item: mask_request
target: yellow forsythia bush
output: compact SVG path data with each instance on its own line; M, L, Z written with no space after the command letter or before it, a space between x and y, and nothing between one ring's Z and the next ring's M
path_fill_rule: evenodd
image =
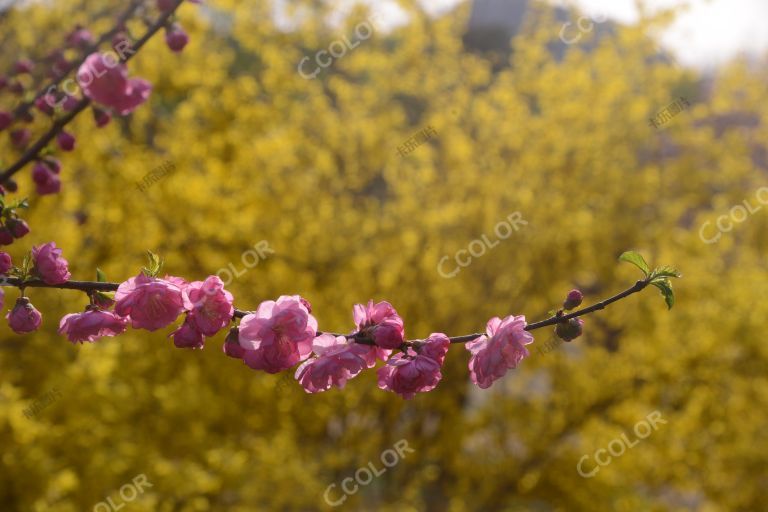
M673 263L683 272L674 309L667 312L656 290L635 295L585 319L583 336L569 344L558 342L550 328L535 331L530 357L486 391L469 382L465 347L451 346L438 388L407 401L378 389L374 371L365 372L343 389L310 395L286 375L257 372L221 354L225 331L198 350L177 350L165 332L132 331L91 344L73 345L56 333L61 316L82 310L88 299L79 291L26 290L43 315L43 328L23 337L0 326L0 510L25 512L330 510L431 511L568 511L767 510L768 344L764 343L768 183L768 65L737 61L707 78L658 58L647 34L659 19L621 27L599 40L571 45L560 60L549 51L561 24L542 6L500 56L466 51L462 44L469 4L432 19L410 0L398 2L409 14L408 24L375 32L311 79L302 78L297 65L308 55L305 74L315 71L314 55L346 36L372 12L357 6L337 25L328 21L339 5L309 0L290 2L291 27L275 22L273 2L223 0L180 6L178 21L191 38L183 53L171 53L160 33L129 62L129 71L154 85L148 102L100 130L86 114L68 126L78 145L62 157L61 194L39 197L26 169L18 175L18 197L29 196L31 234L8 249L17 262L32 245L55 240L69 260L73 279L94 279L96 266L117 283L139 273L148 249L163 256L167 272L196 281L218 272L242 310L287 293L310 299L321 329L351 332L353 304L388 299L403 317L408 337L481 332L490 317L524 313L529 321L546 318L572 287L584 291L587 305L620 291L638 279L634 268L615 262L621 252L635 248L653 263ZM41 57L79 23L97 34L108 29L125 2L64 0L21 4L0 18L0 70L8 70L19 56ZM682 96L690 104L658 129L647 121ZM172 169L149 187L136 186L156 169ZM4 166L15 156L3 132L0 153ZM5 312L18 293L7 287ZM144 25L136 20L128 28L138 35ZM735 206L750 205L747 218Z

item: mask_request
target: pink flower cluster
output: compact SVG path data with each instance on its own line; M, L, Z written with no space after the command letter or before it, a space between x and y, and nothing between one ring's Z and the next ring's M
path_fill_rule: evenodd
M296 367L294 377L308 393L324 392L334 387L343 388L348 381L375 366L378 360L387 362L377 372L379 388L396 393L405 399L435 389L442 378L442 366L452 341L443 333L434 333L424 340L405 343L403 320L390 303L369 301L367 305L358 304L352 309L355 328L349 335L336 335L318 332L318 324L309 302L297 294L261 302L256 311L243 314L239 326L231 329L223 348L226 355L241 360L252 369L274 374ZM225 290L223 281L216 275L190 283L175 276L155 277L156 270L148 270L119 284L113 300L91 291L91 302L82 313L69 314L60 319L59 332L74 343L93 342L100 338L119 335L129 327L154 331L171 325L184 313L184 320L169 336L179 348L203 348L206 337L213 336L233 322L235 315L232 294ZM487 333L466 344L471 356L468 365L472 381L481 388L487 388L530 354L525 346L533 342L533 337L527 330L525 316L509 316L503 319L496 317L487 322ZM67 282L71 276L61 250L51 242L32 248L32 274L48 285L59 285ZM7 316L10 327L17 333L29 333L40 327L43 318L26 297L20 297ZM0 251L0 274L19 271L13 268L10 256ZM401 351L392 357L393 350Z

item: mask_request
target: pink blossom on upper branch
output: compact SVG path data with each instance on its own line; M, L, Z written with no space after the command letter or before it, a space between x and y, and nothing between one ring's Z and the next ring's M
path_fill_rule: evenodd
M127 324L127 319L119 316L112 312L103 310L94 306L89 306L85 313L69 314L61 318L58 333L67 336L68 340L74 343L87 341L92 342L101 337L111 337L122 333L126 330Z
M507 316L503 320L497 317L490 319L487 324L487 335L482 336L475 340L466 344L466 347L472 354L468 365L472 381L481 388L485 389L491 386L494 381L505 375L508 370L516 367L529 353L525 346L533 342L533 336L528 332L524 330L526 326L525 316Z
M62 250L56 247L55 242L51 242L38 246L32 247L32 256L34 264L33 272L47 284L54 285L67 282L71 276L71 274L68 269L68 261L62 257Z
M120 284L115 294L115 311L118 315L129 318L133 328L154 331L167 326L175 321L184 309L184 303L182 291L183 280L179 278L161 279L147 276L143 273Z
M85 95L95 102L111 108L121 115L126 115L147 100L151 91L151 85L145 80L137 78L128 78L128 73L125 64L118 63L113 56L96 52L88 56L77 72L77 80Z
M373 340L380 347L386 349L396 349L404 342L404 328L403 321L391 304L385 301L374 304L371 299L367 305L357 304L354 306L353 313L354 320L357 326L357 330Z
M275 373L288 369L309 356L312 350L312 343L317 331L317 322L302 302L300 296L280 296L277 301L266 301L261 303L255 313L245 315L241 321L239 331L239 342L244 351L243 360L251 368Z
M61 181L56 172L45 163L41 161L37 161L32 170L32 179L36 186L36 190L39 195L45 195L58 193L61 188Z
M448 349L450 342L446 335L441 333L433 333L417 351L409 347L405 353L399 353L394 356L381 368L377 372L379 388L397 393L405 399L412 399L416 393L432 391L442 378L441 367Z
M299 366L295 373L296 378L307 393L314 393L326 391L333 386L343 388L348 380L358 375L367 365L363 355L368 348L360 344L348 341L344 336L335 337L329 334L324 334L315 338L312 345L313 351L318 356L309 359Z
M20 297L17 301L13 309L6 315L10 328L15 332L19 334L24 334L33 332L40 327L42 320L42 314L30 303L29 299L25 297Z
M206 336L213 336L220 330L230 323L234 314L233 297L231 293L225 290L223 281L217 276L210 276L204 281L196 281L189 284L184 290L184 306L189 312L188 319L197 330Z

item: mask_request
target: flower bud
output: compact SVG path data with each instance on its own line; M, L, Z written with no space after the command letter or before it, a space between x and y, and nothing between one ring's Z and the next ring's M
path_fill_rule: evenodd
M86 29L78 25L75 30L69 35L67 39L67 43L72 47L77 48L82 48L86 47L93 42L93 37L91 33Z
M165 12L171 11L174 8L175 2L174 0L157 0L157 7L160 11Z
M13 118L12 114L6 111L0 111L0 131L1 131L9 127L13 122Z
M100 128L108 124L111 120L111 115L105 110L98 107L94 106L92 110L96 126Z
M32 178L36 186L37 193L40 195L45 195L59 193L61 186L61 181L57 174L51 171L45 163L41 162L37 162L33 168L32 173Z
M8 253L4 252L0 252L0 274L6 274L12 267L12 261L11 257Z
M14 238L10 230L6 226L2 226L0 229L0 245L8 245L13 244Z
M568 294L566 299L563 304L563 308L566 310L570 310L576 308L581 304L583 300L583 296L582 292L577 289L572 289Z
M239 343L239 327L232 327L226 337L225 342L223 346L223 350L226 355L233 358L240 359L244 356L244 350Z
M565 322L557 323L555 330L555 334L564 341L569 342L582 335L582 328L584 321L580 318L571 318Z
M6 225L12 234L14 238L21 238L30 232L29 226L24 220L12 218L7 220Z
M41 112L47 115L52 115L54 112L55 98L50 94L46 94L37 98L34 103L36 108Z
M60 174L61 166L60 161L52 157L48 157L43 160L44 163L50 171L56 174Z
M40 327L42 320L42 316L40 312L34 308L27 297L20 297L17 301L13 309L6 315L10 328L15 332L19 334L24 334L32 332L36 330Z
M62 151L71 151L74 149L76 140L74 136L67 132L62 130L57 136L57 142Z
M21 59L16 62L14 66L14 70L16 74L23 74L30 73L34 68L34 64L31 60L27 59Z
M70 112L76 108L79 102L79 101L75 96L69 95L65 95L62 105L63 111Z
M29 129L25 128L20 128L22 129L13 130L10 134L11 141L14 146L19 149L24 149L29 143L31 139L31 133Z
M178 348L183 348L202 349L204 346L204 335L193 326L187 317L183 324L168 337L173 337L174 345Z
M9 89L11 92L19 96L24 94L25 90L25 89L22 83L18 81L15 81L10 84Z
M168 47L173 51L177 53L182 51L189 41L189 37L183 30L179 24L175 23L166 29L165 39Z

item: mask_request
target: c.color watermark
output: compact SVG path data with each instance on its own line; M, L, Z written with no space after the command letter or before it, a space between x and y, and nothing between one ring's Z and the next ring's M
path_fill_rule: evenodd
M448 279L454 277L464 268L468 267L471 263L473 258L478 258L484 255L486 251L494 248L499 245L500 240L505 240L519 229L518 224L525 225L529 223L523 219L521 212L515 212L507 217L507 219L496 224L494 231L496 238L493 243L489 240L487 235L483 234L480 239L473 240L468 244L467 249L461 249L454 254L454 259L458 267L451 271L446 273L443 267L446 261L452 259L448 256L443 256L438 263L437 270L441 277Z
M307 80L314 79L324 69L332 65L334 61L339 59L346 55L347 51L351 51L360 45L361 42L370 38L374 32L376 19L381 15L374 13L367 20L356 25L354 31L355 37L351 43L347 36L343 36L341 40L337 39L330 43L327 50L321 50L315 53L314 60L319 67L309 74L304 71L305 63L312 60L310 57L306 56L299 62L297 69L301 77ZM325 56L323 60L320 59Z
M658 430L657 423L667 424L668 422L661 418L661 414L658 410L650 413L642 420L635 424L633 430L637 439L632 445L627 437L626 433L622 433L619 438L614 439L608 443L607 450L602 448L597 450L594 454L595 460L599 466L606 466L611 463L613 458L617 458L624 454L627 448L632 448L638 444L641 440L647 438L654 430ZM595 467L592 471L585 473L582 467L585 461L589 460L589 455L584 455L579 461L576 466L577 473L585 478L593 478L599 471L601 467ZM601 454L606 454L606 452L610 453L606 460L601 458ZM616 450L612 449L617 446Z
M585 16L581 16L576 23L579 33L569 39L566 39L565 32L572 23L570 21L563 24L559 33L559 36L562 42L569 45L579 41L585 33L591 32L594 28L593 21L598 24L606 21L608 16L602 15L589 17ZM583 21L588 21L588 26L582 26Z
M705 232L712 223L711 221L706 221L701 227L699 231L700 239L707 244L713 244L719 241L723 232L729 232L734 228L734 223L741 223L747 220L749 216L754 214L762 209L762 205L768 205L768 187L761 187L755 194L757 201L761 205L754 208L747 198L741 203L745 206L737 205L733 206L729 211L729 215L722 215L718 217L715 223L718 233L710 238L705 237ZM726 227L725 222L729 222Z
M125 504L134 501L139 495L144 493L143 487L152 487L153 485L148 482L145 474L139 474L132 479L132 483L126 484L120 487L119 494L122 501L115 503L110 496L104 501L97 503L93 508L93 512L110 512L117 511L123 508Z
M56 96L57 85L51 85L46 91L44 98L47 104L52 108L56 107L63 104L67 100L68 96L73 96L79 92L81 82L86 86L91 84L95 78L98 78L106 74L107 70L96 71L96 77L93 77L89 68L86 73L81 73L78 69L77 80L68 78L61 82L61 89L64 93L58 101L53 100ZM129 57L137 52L132 48L132 43L127 40L120 40L114 47L115 52L108 51L104 53L104 63L107 68L111 69L117 66ZM72 86L72 91L68 88Z
M326 503L333 507L338 506L345 502L348 496L356 494L359 490L359 486L368 486L373 480L374 476L378 477L385 473L387 469L395 466L400 460L405 458L405 452L411 452L412 453L416 451L409 447L407 440L403 439L398 441L394 445L394 450L391 448L383 451L380 456L380 460L384 467L379 472L374 465L374 462L370 461L367 466L359 468L354 472L354 477L348 477L342 480L340 486L343 494L338 500L332 501L330 494L337 485L336 483L329 485L324 492L323 497ZM349 489L347 483L354 485Z
M236 269L234 263L230 262L226 268L221 268L214 274L222 280L225 287L232 283L233 280L242 276L249 270L257 266L261 260L267 260L267 254L275 254L275 251L269 247L268 241L262 240L254 244L253 249L248 249L241 254L241 261L245 269ZM204 303L205 297L216 293L216 289L205 289L204 294L194 305L198 306Z

